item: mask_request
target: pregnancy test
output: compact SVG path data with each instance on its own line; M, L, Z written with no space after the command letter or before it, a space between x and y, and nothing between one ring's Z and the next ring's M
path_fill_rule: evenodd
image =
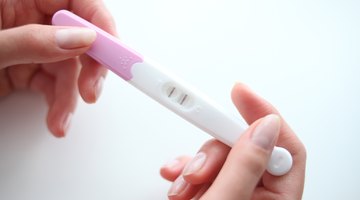
M54 14L52 21L53 25L62 26L86 27L96 31L97 36L91 47L86 53L101 64L146 94L183 118L201 129L225 144L232 147L247 127L240 119L234 117L224 112L222 108L204 95L197 91L169 72L125 45L115 37L69 11L61 10ZM272 175L279 176L286 174L292 168L292 156L287 150L281 147L274 147L270 160L267 167L267 171Z

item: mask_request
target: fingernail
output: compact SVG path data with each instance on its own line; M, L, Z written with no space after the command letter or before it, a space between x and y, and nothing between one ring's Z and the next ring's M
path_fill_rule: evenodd
M262 148L266 150L272 150L273 147L276 141L278 134L280 130L280 120L279 116L275 115L274 113L263 118L259 124L257 126L253 132L252 135L251 139L253 143Z
M180 175L174 182L170 189L168 193L168 196L175 196L180 194L184 191L188 184L184 179L183 176Z
M179 166L180 162L178 159L174 159L170 161L169 161L165 164L162 166L162 168L175 169Z
M104 77L101 76L95 83L94 86L95 84L95 95L96 99L98 99L102 91L104 81Z
M64 136L65 136L69 129L71 122L73 114L71 113L70 113L64 117L62 125L63 131Z
M195 173L200 170L203 166L205 162L207 157L205 153L201 152L200 152L196 154L196 155L192 160L185 168L183 173L185 176L188 175Z
M56 41L59 47L63 49L71 49L80 48L88 46L94 41L96 37L96 33L94 30L83 28L63 28L65 29L60 29L56 31L55 35Z

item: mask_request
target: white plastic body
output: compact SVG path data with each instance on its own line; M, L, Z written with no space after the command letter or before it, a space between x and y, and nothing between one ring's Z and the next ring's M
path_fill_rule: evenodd
M131 73L132 71L133 78L128 82L166 107L192 123L217 139L231 147L232 147L247 127L240 119L234 117L225 112L221 107L199 92L192 88L174 75L166 71L158 65L144 58L144 62L133 64ZM272 174L278 176L286 174L291 169L292 163L292 158L290 154L286 149L279 147L275 147L272 153L272 157L268 165L267 171Z
M132 66L132 72L133 78L128 82L166 107L192 123L203 130L231 147L239 137L239 134L245 130L245 125L241 125L241 121L235 117L231 117L222 110L225 110L221 108L204 95L187 85L181 80L152 62L145 58L143 63L137 63Z

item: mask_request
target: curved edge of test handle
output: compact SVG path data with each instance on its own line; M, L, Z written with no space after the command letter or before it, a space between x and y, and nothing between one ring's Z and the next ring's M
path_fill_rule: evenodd
M286 174L291 170L293 163L293 161L292 156L288 150L282 147L279 147L275 146L273 150L269 161L267 167L267 171L271 174L275 176L282 176Z

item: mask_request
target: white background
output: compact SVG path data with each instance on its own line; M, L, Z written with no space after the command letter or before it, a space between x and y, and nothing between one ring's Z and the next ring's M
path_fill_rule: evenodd
M358 187L360 163L360 140L358 127L360 116L360 79L360 23L359 0L304 0L300 1L276 0L132 0L124 1L106 0L106 4L114 16L122 40L144 54L156 60L213 98L231 112L237 113L230 100L230 91L235 81L244 82L275 105L282 113L306 146L308 154L304 199L350 200L360 198ZM109 72L100 101L93 106L79 102L69 134L65 139L54 139L48 132L44 121L47 107L42 96L22 91L0 100L0 200L44 200L67 200L165 199L169 183L160 178L158 170L163 163L181 154L194 154L208 136L147 97L121 79Z

